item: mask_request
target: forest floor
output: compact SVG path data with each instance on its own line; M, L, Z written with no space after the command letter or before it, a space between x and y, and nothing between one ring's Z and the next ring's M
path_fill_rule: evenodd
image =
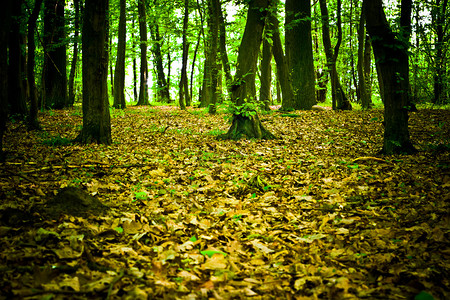
M6 162L0 165L0 299L268 299L450 299L450 110L421 110L410 115L410 134L418 153L414 155L381 156L376 153L381 149L383 130L381 110L344 112L322 111L272 112L260 116L264 124L278 139L267 141L248 140L224 141L215 138L230 126L225 113L210 116L202 109L190 109L188 113L172 107L132 107L125 110L112 110L112 145L81 145L70 142L80 130L82 121L80 108L40 113L43 131L29 133L22 122L10 122L5 138ZM105 212L79 216L69 207L55 218L45 209L63 187L79 187L110 208ZM89 209L89 203L81 200L81 206Z

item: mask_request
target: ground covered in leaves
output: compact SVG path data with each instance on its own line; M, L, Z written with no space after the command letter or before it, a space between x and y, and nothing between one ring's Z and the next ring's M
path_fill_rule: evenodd
M21 122L10 122L5 141L7 158L0 171L0 299L154 299L275 299L450 299L450 203L449 110L422 110L410 115L411 137L419 153L409 156L379 156L383 132L381 111L355 112L312 111L286 113L274 112L260 116L264 124L279 139L267 141L243 140L237 142L216 140L229 126L226 113L210 116L200 109L185 111L169 107L135 107L112 111L113 146L81 145L70 142L79 132L82 120L80 109L46 112L40 115L44 131L29 133ZM67 187L88 193L109 208L92 214L80 215L69 206L58 215L47 213L48 206L56 201L58 192ZM88 207L89 194L79 207Z

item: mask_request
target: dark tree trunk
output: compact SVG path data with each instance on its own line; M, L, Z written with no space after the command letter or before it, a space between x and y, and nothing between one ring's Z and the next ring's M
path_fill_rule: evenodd
M187 65L189 46L187 40L187 30L189 18L189 0L185 0L184 5L184 16L183 20L182 41L182 61L181 76L179 86L179 105L181 109L185 110L190 101L189 96L187 76Z
M254 84L254 80L257 69L258 54L262 40L262 35L265 23L265 18L269 4L269 0L250 0L248 9L247 20L238 55L236 72L232 88L232 101L236 107L242 107L248 100L253 98L255 89ZM267 139L274 138L274 135L264 128L260 120L256 111L248 111L245 113L234 113L231 126L226 134L219 137L221 138L239 140L243 135L248 138Z
M137 70L136 51L136 45L133 31L131 31L132 45L132 50L133 56L132 60L133 76L133 88L134 100L137 104L138 100L138 96L137 87L138 83L137 78ZM133 16L132 23L133 28L134 28L135 22L135 20Z
M148 86L148 75L147 52L147 30L146 11L146 7L145 0L138 0L139 27L140 31L140 48L141 52L140 61L140 82L139 99L137 105L149 105Z
M280 86L282 97L281 101L283 110L288 110L294 100L294 94L291 77L289 71L287 59L284 53L280 36L279 27L279 22L277 16L276 6L269 11L268 26L267 30L272 33L272 38L273 44L272 51L274 59L276 63L277 69L277 75Z
M334 110L351 110L352 107L344 92L340 82L336 67L336 63L338 55L340 44L342 40L341 13L340 15L341 9L340 0L337 1L338 8L337 13L338 40L333 51L331 44L331 40L329 26L329 15L327 7L326 0L319 0L322 18L323 42L327 59L327 63L330 75L332 91L332 105Z
M384 116L385 120L384 143L382 152L388 155L398 153L413 153L415 150L410 140L408 125L408 111L407 106L409 102L409 84L408 45L403 40L398 38L391 29L386 18L382 5L382 0L365 0L364 2L367 27L372 43L374 54L381 76L378 80L383 82L384 90L383 96L385 109Z
M26 87L23 83L23 79L26 71L22 54L25 53L23 49L25 48L23 36L20 29L20 23L23 18L22 4L23 0L12 1L12 15L11 32L9 36L9 78L8 83L9 91L9 98L10 113L24 119L28 113L26 102Z
M65 25L64 12L65 0L46 0L44 3L44 42L46 54L45 57L44 62L45 98L45 102L46 106L51 108L60 109L68 106L66 63L67 57L66 58Z
M79 30L80 16L79 18L80 5L79 0L74 0L75 15L74 30L75 30L74 35L73 56L71 66L69 78L68 89L69 92L68 97L68 104L69 106L73 106L75 102L74 82L75 78L78 60L78 44Z
M272 70L271 66L272 54L272 46L266 37L263 42L262 59L260 65L261 72L260 85L261 83L260 90L260 94L259 99L261 103L264 110L269 111L270 109L270 104L272 101L271 83L272 79Z
M114 75L115 79L114 84L114 107L117 108L122 109L126 107L125 94L124 95L125 83L125 62L126 40L126 0L120 0L120 12L119 23L118 36L117 57L115 71Z
M3 139L4 133L6 129L6 124L8 112L7 108L8 102L8 51L9 37L11 18L11 4L14 0L7 0L2 3L2 8L0 11L0 162L4 162L5 156L3 150Z
M165 75L163 63L163 56L161 47L162 45L162 40L160 34L159 25L156 20L151 20L151 36L154 44L152 48L154 59L154 63L156 68L157 78L158 91L157 93L159 101L169 103L171 102L168 83Z
M110 82L111 92L111 96L115 95L114 94L114 74L112 65L110 62L109 66ZM109 42L108 46L109 54L107 55L111 56L112 50L112 34L108 27L109 38ZM109 27L109 24L108 25Z
M358 85L357 94L358 102L361 103L363 109L370 109L372 104L369 92L367 86L367 80L364 68L365 64L364 59L366 58L365 53L366 39L365 24L364 11L364 7L362 7L361 12L358 29L358 61L357 65L358 79Z
M28 123L28 127L31 129L41 129L38 119L38 106L37 91L35 81L35 74L34 70L35 66L35 32L37 19L40 11L43 0L36 0L35 5L31 14L28 20L28 34L27 32L28 49L27 79L30 98L30 109Z
M222 65L225 75L226 84L229 95L231 95L231 84L233 79L232 78L229 61L227 52L226 43L226 24L225 17L222 10L220 0L219 2L219 41L220 53Z
M211 79L212 91L211 100L208 109L210 114L215 114L218 96L217 85L218 87L218 67L217 58L219 42L219 13L220 5L219 0L213 0L207 3L210 11L211 23L210 29L211 33L211 52L210 52L212 64L211 67Z
M205 55L203 75L202 89L201 90L202 92L200 98L201 98L200 107L209 107L213 94L216 90L216 88L213 84L212 71L216 63L216 58L213 58L212 53L213 52L212 45L212 29L214 20L212 15L208 12L207 17L208 35L204 37L204 43ZM208 7L210 7L211 3L209 0L207 3ZM199 13L201 10L199 7Z
M294 97L292 103L283 103L283 109L310 109L316 104L315 97L315 83L311 29L311 5L310 0L286 0L286 55L292 82Z
M448 37L446 42L445 39L445 34L449 27L449 23L448 18L446 19L447 14L446 9L447 11L448 0L444 0L441 3L441 0L437 0L436 3L435 13L433 15L434 26L436 30L435 47L436 51L435 62L435 73L433 79L433 85L434 89L433 98L433 103L438 104L443 104L447 103L447 99L445 89L445 73L447 69L446 66L446 53L448 50Z
M108 20L109 0L86 0L82 32L82 54L83 102L83 127L78 140L85 144L90 143L111 144L112 140L107 86L108 64Z

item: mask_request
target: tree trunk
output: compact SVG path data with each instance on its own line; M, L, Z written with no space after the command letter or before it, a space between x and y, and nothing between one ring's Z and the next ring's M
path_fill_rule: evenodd
M7 104L8 106L8 45L10 29L11 19L11 6L12 0L7 0L2 3L2 8L0 11L0 162L2 162L6 159L3 150L3 139L4 133L6 129L6 123L8 115Z
M28 123L28 127L31 129L41 129L38 119L38 103L36 86L35 81L35 74L34 70L35 66L35 32L37 19L40 11L43 0L36 0L35 5L31 14L28 20L28 31L27 35L28 45L28 52L27 77L28 86L30 97L30 109Z
M154 44L152 48L154 59L154 64L156 68L157 78L158 91L157 93L159 101L169 103L171 102L168 84L166 78L164 70L163 61L163 56L161 47L162 45L162 40L160 36L159 23L158 25L157 20L151 20L151 36Z
M185 0L184 7L183 29L182 32L182 61L181 76L179 86L179 104L181 109L185 110L190 104L189 92L188 87L187 66L189 50L189 45L187 41L187 33L189 17L189 0Z
M332 91L332 105L334 110L351 110L352 107L343 90L339 79L336 67L336 63L338 55L340 44L342 40L341 13L340 15L341 9L340 0L337 1L338 8L337 13L338 40L333 51L331 44L330 32L329 27L329 15L327 7L326 0L319 0L322 18L323 42L327 59L327 63L330 75Z
M222 10L220 0L219 2L219 37L220 53L222 64L223 69L225 74L226 85L228 93L231 95L231 88L232 78L229 61L227 52L226 43L226 24L225 17Z
M139 27L140 33L140 48L141 52L140 61L140 82L139 99L137 105L149 105L148 86L148 75L147 52L147 30L146 11L146 7L145 0L138 0Z
M75 30L74 35L73 56L72 61L69 78L68 88L69 90L68 100L68 104L69 106L73 106L75 102L74 83L74 82L76 71L78 60L78 47L79 27L79 23L80 19L79 14L80 7L79 9L80 1L78 0L74 0L75 15L74 30Z
M220 4L219 0L213 0L208 2L211 20L210 32L211 40L211 53L210 51L211 59L211 81L212 91L211 100L208 107L209 114L215 114L218 96L218 92L217 90L219 73L218 67L217 58L219 43L219 14Z
M60 109L68 106L66 62L66 46L65 37L66 39L64 12L65 0L44 0L45 7L44 10L44 42L46 54L44 61L45 99L46 106L51 108Z
M272 50L274 59L276 63L277 69L277 75L280 86L282 97L281 101L283 110L288 110L294 100L294 93L292 85L292 82L288 66L287 58L284 54L279 30L279 22L277 16L276 5L274 8L269 11L268 23L267 26L268 26L267 30L272 33L272 37L273 45Z
M433 103L438 104L443 104L447 103L447 99L445 89L445 73L447 69L446 66L446 53L448 50L444 48L449 45L445 40L445 30L443 29L448 29L449 22L446 18L447 12L446 12L448 0L444 0L441 3L441 0L437 0L435 10L437 11L436 16L433 17L434 25L436 29L435 47L436 51L435 62L435 73L433 79L433 85L434 89L433 98Z
M108 145L112 143L108 95L107 86L108 64L108 22L109 0L86 0L85 5L85 11L83 19L82 38L82 54L83 102L83 127L80 136L76 139L85 144L94 142Z
M271 83L272 79L272 70L271 66L272 54L272 46L268 40L268 37L266 37L263 42L262 59L260 65L261 72L260 85L260 94L259 99L265 111L270 111L270 104L272 101Z
M283 103L283 109L310 109L316 104L315 97L315 83L311 29L311 5L310 0L286 0L286 55L294 91L294 97L292 103Z
M384 90L383 96L385 109L384 114L385 121L384 142L382 152L389 155L397 153L413 153L415 150L410 140L408 126L408 113L407 106L409 102L409 77L408 54L407 55L408 45L393 33L387 21L382 5L382 0L364 0L367 27L372 43L374 53L381 76L379 80L383 82Z
M236 108L242 108L246 102L254 96L254 80L257 69L257 63L258 55L262 39L262 35L265 23L265 18L269 4L269 0L250 0L249 5L246 24L238 55L236 72L232 88L232 101ZM258 116L257 112L250 109L234 113L231 127L226 134L220 136L220 138L237 140L244 136L248 138L267 139L274 138L274 135L264 128Z
M23 49L25 48L20 27L20 21L23 17L22 5L23 1L21 0L12 1L12 13L11 32L9 36L9 66L8 70L9 74L8 86L10 95L9 99L10 113L20 118L25 118L28 113L26 102L26 88L23 84L24 73L26 72L24 62L21 57L24 52Z
M114 87L114 107L117 108L122 109L126 107L126 104L124 91L125 87L125 63L126 41L126 0L120 0L120 11L118 35L117 57L114 78L115 76Z
M358 33L358 61L357 65L358 79L358 87L357 94L358 102L361 103L363 109L371 109L371 102L370 95L366 86L367 80L365 76L364 68L365 50L366 43L365 42L366 38L365 28L364 7L361 7L361 13L359 22Z
M137 104L138 100L138 96L137 87L138 83L137 78L137 70L136 51L136 45L133 31L131 31L132 47L132 51L133 55L132 59L133 77L133 90L134 100ZM134 28L135 22L135 20L133 16L132 23L133 28Z

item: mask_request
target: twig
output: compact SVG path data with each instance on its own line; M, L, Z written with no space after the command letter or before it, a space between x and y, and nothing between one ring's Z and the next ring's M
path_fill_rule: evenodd
M352 162L354 163L360 161L375 161L380 162L387 163L389 162L385 160L380 158L374 157L359 157L355 159Z

